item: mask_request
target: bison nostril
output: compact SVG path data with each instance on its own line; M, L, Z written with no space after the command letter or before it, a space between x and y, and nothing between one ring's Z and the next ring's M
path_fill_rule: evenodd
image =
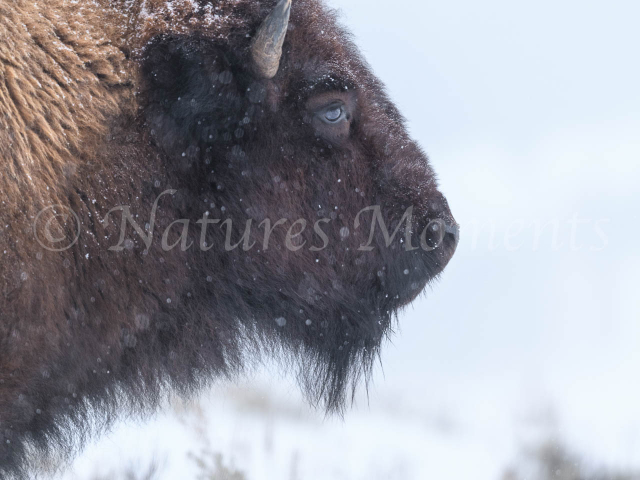
M446 224L445 227L445 233L450 236L453 237L453 243L454 247L457 246L459 239L459 231L460 229L458 224L454 222L451 224Z

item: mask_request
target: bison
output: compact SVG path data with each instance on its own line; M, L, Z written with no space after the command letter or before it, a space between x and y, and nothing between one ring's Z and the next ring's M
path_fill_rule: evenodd
M0 476L25 475L30 452L70 454L83 434L123 412L151 412L167 392L191 395L215 378L232 377L266 355L294 368L309 402L340 413L359 379L366 379L399 310L414 299L443 269L455 251L459 231L423 150L409 137L402 117L336 17L320 0L217 0L1 0L0 15Z

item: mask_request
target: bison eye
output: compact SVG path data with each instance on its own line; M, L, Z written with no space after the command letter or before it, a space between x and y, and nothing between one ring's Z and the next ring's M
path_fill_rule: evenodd
M335 124L341 121L345 118L345 110L342 104L333 104L324 109L320 112L322 120L327 123L331 123Z
M312 125L317 138L321 138L337 146L349 139L352 128L352 120L354 116L356 100L351 91L346 94L343 92L328 91L314 96L307 101L305 107L306 111L303 116L303 121Z

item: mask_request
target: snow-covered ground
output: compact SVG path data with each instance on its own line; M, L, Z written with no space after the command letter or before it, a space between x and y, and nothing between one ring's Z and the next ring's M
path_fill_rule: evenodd
M589 2L543 0L531 3L496 0L417 1L373 4L370 0L334 0L372 65L407 118L413 134L427 150L462 231L459 250L439 282L401 316L401 329L383 353L384 374L379 367L367 402L362 394L344 419L328 418L304 405L292 381L272 371L259 372L240 386L222 385L200 399L198 406L173 407L146 424L123 423L87 449L64 478L84 479L157 459L162 479L196 479L199 471L197 457L215 463L210 454L221 453L224 466L244 473L246 480L277 479L498 480L523 445L546 435L556 435L589 462L622 469L640 467L640 252L640 94L639 34L640 3L631 1Z
M203 399L196 405L174 407L171 412L143 425L123 425L88 449L65 479L85 479L120 471L132 466L142 473L153 461L160 467L156 479L195 479L201 471L196 458L206 462L208 470L215 470L215 454L221 454L223 464L231 470L242 472L247 480L280 479L376 479L473 478L496 478L505 465L501 463L505 453L513 450L512 438L500 438L500 432L509 427L498 418L492 433L464 424L443 409L414 408L400 405L392 398L376 402L376 406L356 408L343 419L327 418L308 409L300 400L294 390L273 393L273 386L256 387L253 381L250 388L222 389Z

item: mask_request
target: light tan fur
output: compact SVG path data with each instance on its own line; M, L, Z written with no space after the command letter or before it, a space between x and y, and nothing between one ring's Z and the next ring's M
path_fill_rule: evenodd
M95 137L104 134L106 119L121 109L130 91L124 87L131 83L131 75L127 72L125 54L109 40L109 24L103 20L106 11L67 1L50 1L34 2L22 0L11 0L0 2L0 105L0 197L4 208L30 210L32 206L54 200L62 177L74 171L75 164L87 154Z

